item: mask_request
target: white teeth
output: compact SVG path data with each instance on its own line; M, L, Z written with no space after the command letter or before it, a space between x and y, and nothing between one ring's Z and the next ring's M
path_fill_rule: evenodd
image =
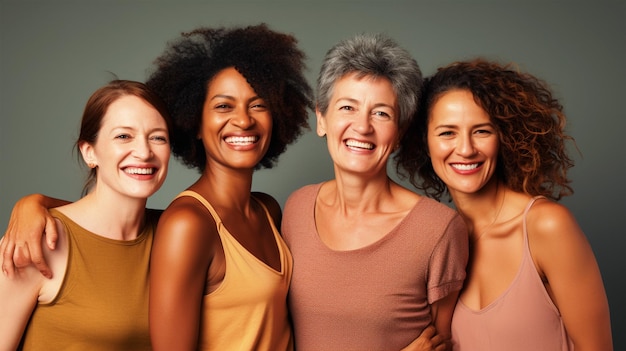
M370 143L362 142L354 140L349 140L345 142L348 147L353 147L371 150L374 149L374 145Z
M255 136L247 136L243 137L235 136L231 136L226 138L225 137L225 142L232 144L242 145L246 145L251 144L257 141L257 137Z
M466 170L465 171L474 169L478 167L478 164L476 163L472 163L474 164L452 164L451 166L456 169L462 170Z
M153 168L140 168L130 167L125 169L125 172L129 174L140 174L144 175L153 174L154 170Z

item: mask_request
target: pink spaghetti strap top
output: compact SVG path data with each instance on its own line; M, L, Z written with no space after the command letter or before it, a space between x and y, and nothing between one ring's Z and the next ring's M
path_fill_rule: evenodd
M452 323L452 334L453 350L458 351L529 351L569 351L574 350L571 341L568 337L560 314L547 292L534 264L529 247L526 220L527 214L534 202L538 199L544 197L538 196L531 199L525 208L523 220L523 237L524 243L522 260L516 276L509 287L494 302L479 310L473 310L464 305L462 301L458 300L454 313Z

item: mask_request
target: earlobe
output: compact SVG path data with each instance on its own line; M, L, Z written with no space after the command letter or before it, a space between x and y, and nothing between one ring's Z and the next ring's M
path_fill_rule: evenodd
M97 160L95 154L94 149L92 145L86 142L81 142L79 146L80 151L83 159L86 164L87 164L89 168L95 168L97 165Z

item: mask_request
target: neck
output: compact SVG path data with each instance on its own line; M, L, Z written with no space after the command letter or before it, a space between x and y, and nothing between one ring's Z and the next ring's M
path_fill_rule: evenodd
M342 211L355 213L378 212L387 203L393 198L396 184L385 174L370 178L362 177L364 176L342 173L336 173L336 178L328 184L329 188L324 202L337 207Z
M451 194L458 211L465 220L468 227L469 233L473 241L477 240L483 235L497 222L504 204L507 191L506 187L495 179L478 192L470 194L457 192Z
M225 207L244 212L248 211L250 207L250 196L254 170L250 169L236 169L221 167L207 167L201 176L189 189L199 193L209 201L213 206L220 207Z
M110 192L99 191L96 189L81 199L72 204L66 206L69 213L70 218L86 229L101 236L116 240L132 240L136 238L143 229L145 209L147 199L123 197Z

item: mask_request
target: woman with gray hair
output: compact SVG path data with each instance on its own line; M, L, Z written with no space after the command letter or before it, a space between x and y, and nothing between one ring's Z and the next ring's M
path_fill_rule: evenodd
M416 345L418 336L428 325L435 325L438 335L432 341L449 338L451 317L457 297L463 283L468 255L467 230L462 218L452 209L403 187L388 177L387 170L389 157L396 149L416 110L422 78L419 67L411 55L390 38L380 35L360 35L338 43L326 54L317 83L317 135L325 138L334 166L335 179L301 188L293 193L286 202L282 225L284 237L292 252L294 260L294 270L289 296L289 305L294 325L296 349L301 350L397 350ZM450 344L446 342L438 346L444 350Z

